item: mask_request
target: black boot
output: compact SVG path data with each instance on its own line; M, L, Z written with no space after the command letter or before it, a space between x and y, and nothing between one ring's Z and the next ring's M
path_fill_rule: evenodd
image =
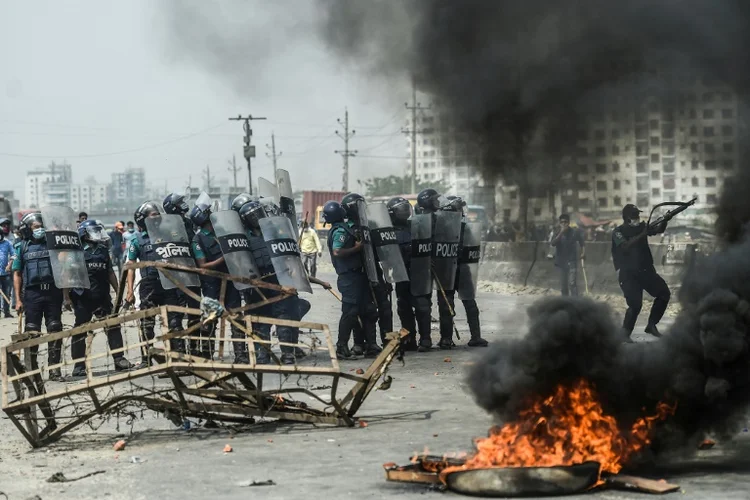
M473 347L487 347L488 345L488 341L480 337L473 337L468 341L468 346Z
M452 340L452 338L446 337L442 337L438 343L439 348L442 350L448 350L453 349L451 348L455 346L455 344Z
M646 326L645 332L650 334L657 338L663 337L662 336L662 335L659 331L656 325L657 324L650 324Z
M352 359L354 356L350 350L347 345L345 345L337 344L336 349L336 355L338 359Z
M421 352L427 352L431 350L432 346L432 341L430 337L428 336L424 336L420 338L419 342L418 351Z
M627 343L634 343L634 342L631 337L632 331L633 330L627 330L626 328L622 328L621 330L621 334L622 342Z

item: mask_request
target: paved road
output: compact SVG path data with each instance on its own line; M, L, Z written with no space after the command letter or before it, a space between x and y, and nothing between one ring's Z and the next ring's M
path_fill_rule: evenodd
M373 392L358 415L369 424L366 428L342 429L296 424L266 423L236 435L226 430L177 431L168 421L148 413L134 423L132 436L125 421L109 421L96 431L83 427L58 443L42 450L32 450L6 418L0 419L0 490L13 500L39 495L43 499L244 499L248 498L295 499L443 498L442 494L417 486L384 482L383 462L407 463L409 456L426 448L439 453L471 449L472 437L485 434L492 422L489 416L475 406L463 383L463 372L478 354L465 346L469 334L459 307L459 323L464 345L450 352L450 362L445 362L446 353L439 351L407 357L405 365L394 364L391 373L394 378L391 390ZM683 485L683 493L674 494L674 498L699 499L750 499L750 440L745 432L736 439L689 458L662 464L655 477L666 477ZM534 298L483 293L479 300L486 336L490 341L523 335L526 321L524 309ZM339 307L331 295L316 289L309 320L336 324ZM47 483L44 479L61 470L70 478L101 469L107 472L73 483ZM584 498L643 498L637 494L607 491ZM128 448L118 454L111 449L120 434L128 434ZM4 342L14 327L13 320L1 320L0 339ZM272 479L276 486L247 487L248 482ZM364 361L343 363L344 368L365 367ZM225 455L222 450L229 442L235 451ZM131 456L141 457L141 464L130 463ZM637 334L636 340L649 341L644 335Z

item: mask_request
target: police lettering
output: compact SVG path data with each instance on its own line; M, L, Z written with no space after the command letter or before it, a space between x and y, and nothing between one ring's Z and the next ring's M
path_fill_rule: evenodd
M469 254L469 259L472 260L479 260L480 256L480 251L478 250L474 250L476 251L470 251Z
M444 258L457 258L459 245L458 243L442 243L436 242L435 253L435 257Z
M80 246L80 241L76 235L66 234L55 234L55 247L70 246Z
M165 245L155 248L156 253L163 259L167 259L177 257L191 257L189 246L179 245L173 243L169 243Z
M271 251L273 254L288 253L299 253L299 248L296 242L290 240L288 241L282 241L275 243L271 243Z
M431 253L432 249L432 243L420 243L418 247L418 253L421 254L427 254Z
M89 261L87 264L88 269L92 271L100 271L105 270L107 269L107 265L105 262L101 262Z
M390 231L381 231L380 234L380 238L385 241L391 241L396 242L397 240L396 232L394 231L388 230Z
M244 248L249 248L249 243L247 239L241 238L231 238L226 240L226 243L229 249Z

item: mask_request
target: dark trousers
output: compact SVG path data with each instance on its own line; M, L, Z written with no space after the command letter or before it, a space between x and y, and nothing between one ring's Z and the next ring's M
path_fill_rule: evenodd
M302 256L303 264L306 271L311 277L316 277L317 269L317 253L303 253Z
M241 296L239 291L233 286L231 282L227 282L223 306L227 309L232 309L241 307ZM210 349L211 357L213 352L213 339L216 337L215 332L218 321L207 325L203 328L200 334L203 347L200 351L205 351L206 346ZM211 298L218 301L220 298L221 286L220 282L204 280L202 283L202 293L204 297ZM246 342L232 342L233 349L236 360L245 362L247 354L247 346ZM230 325L232 339L246 339L246 334L236 326ZM203 357L209 357L207 352L202 352Z
M405 341L411 343L416 342L416 334L419 333L420 338L424 337L429 339L431 331L431 296L412 296L410 288L410 281L396 283L395 287L397 300L397 313L401 323L401 327L406 329L409 333Z
M23 299L26 332L41 332L41 325L43 320L48 334L62 331L63 327L61 319L62 314L63 292L52 285L25 287ZM48 361L50 365L58 364L61 359L62 340L56 340L48 343ZM32 348L32 364L36 369L36 354L39 348Z
M438 292L438 303L440 330L441 339L452 339L454 328L454 319L451 315L451 310L455 313L455 290L445 290L445 299L442 292ZM466 314L471 336L471 338L481 338L481 331L478 306L475 299L462 300Z
M648 324L656 325L662 318L668 305L671 295L669 288L663 278L661 278L653 267L649 269L635 271L627 270L620 270L619 277L619 283L625 297L628 307L623 322L623 328L628 332L632 332L641 309L644 290L650 294L654 299L648 320Z
M311 305L308 301L295 296L290 296L285 299L252 310L252 314L272 318L299 321L309 312ZM276 331L279 342L294 344L299 342L299 328L295 327L277 325ZM266 323L253 323L253 332L263 340L270 341L271 325ZM268 350L263 348L261 344L256 344L256 362L263 364L268 363L269 359ZM255 303L262 300L257 292L251 291L246 296L246 302ZM282 345L280 350L285 354L294 354L294 347ZM273 295L264 289L264 294L268 299Z
M144 310L164 305L180 305L180 298L176 289L165 290L158 278L142 278L140 282L138 290L140 301L140 309ZM140 319L141 335L144 340L151 340L154 338L155 316ZM168 326L170 330L182 330L182 325L183 313L169 312L167 319ZM183 339L170 339L170 348L174 350L184 352L185 349ZM148 356L144 356L145 361Z
M337 344L342 345L347 345L351 337L352 330L354 332L354 344L359 345L376 345L376 323L378 319L378 312L366 274L359 272L348 272L338 276L337 285L342 296L342 315L339 322L339 334Z
M113 307L108 291L95 294L87 290L81 295L71 291L71 299L73 306L75 317L75 321L74 326L82 325L91 321L93 317L102 318L112 314ZM86 341L87 333L72 336L71 352L74 361L85 357ZM112 351L123 348L123 339L120 325L116 325L107 329L106 333L109 347ZM124 352L119 352L112 355L115 361L124 357ZM76 364L83 365L83 362Z
M393 313L391 293L393 288L391 284L381 281L378 285L371 287L376 301L378 312L378 323L380 331L381 342L385 344L385 335L393 331Z
M564 296L578 296L577 281L577 263L573 261L560 264L561 290L561 294Z
M13 286L13 278L10 274L6 276L0 276L0 288L5 296L10 300L12 296ZM2 309L4 314L9 314L11 305L0 295L0 303L2 303Z

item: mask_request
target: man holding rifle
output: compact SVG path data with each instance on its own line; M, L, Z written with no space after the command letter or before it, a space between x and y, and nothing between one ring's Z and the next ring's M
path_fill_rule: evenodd
M628 306L623 322L622 330L626 342L632 342L631 335L642 306L642 298L644 290L654 297L645 332L657 337L661 337L657 325L666 311L671 296L669 288L664 279L656 272L647 237L665 232L668 220L694 203L694 200L687 203L668 203L681 206L656 221L642 222L640 216L641 211L634 204L626 204L622 211L623 224L617 227L613 233L612 250L613 262L618 275L618 280Z

